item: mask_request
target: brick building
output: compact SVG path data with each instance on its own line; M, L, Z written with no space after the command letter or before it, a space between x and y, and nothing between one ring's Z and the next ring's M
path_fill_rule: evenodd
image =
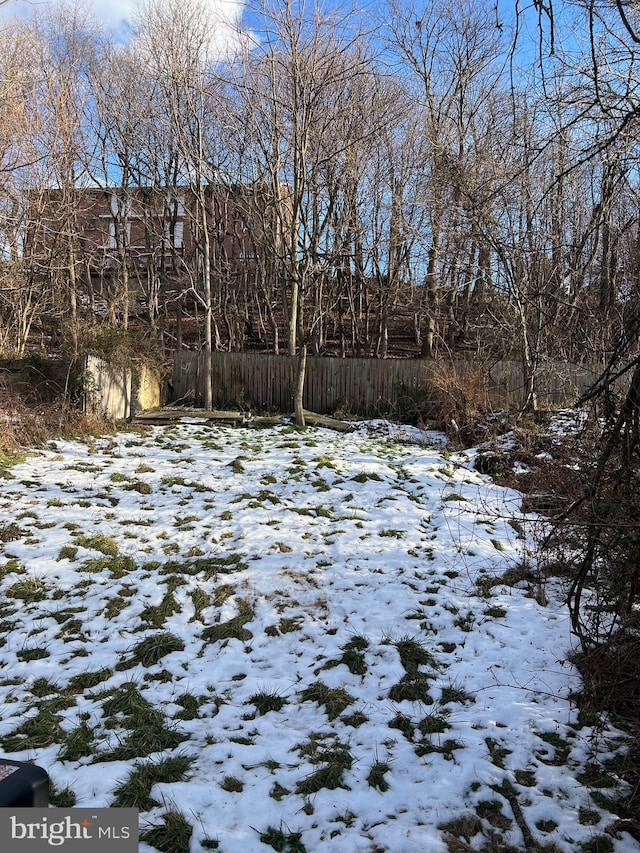
M264 188L238 185L206 186L201 198L191 188L131 187L125 189L75 188L70 191L48 189L32 194L30 224L26 242L33 261L43 273L66 268L72 257L80 275L103 278L116 275L124 264L132 274L151 269L165 274L195 269L208 242L212 274L238 273L272 257L282 242L285 203L280 202L280 216Z

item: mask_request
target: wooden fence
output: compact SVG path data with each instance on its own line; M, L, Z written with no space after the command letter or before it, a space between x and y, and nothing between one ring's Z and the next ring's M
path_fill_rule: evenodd
M339 411L364 415L389 414L423 401L446 399L447 393L464 394L499 408L521 405L524 399L524 382L522 368L517 362L507 361L489 365L467 360L446 361L315 357L308 357L303 402L305 409L323 414ZM288 356L238 352L211 354L210 370L212 378L214 407L288 412L292 410L296 359ZM584 367L558 362L544 363L539 372L538 387L541 406L570 405L593 381L595 374ZM187 402L202 405L206 359L202 353L177 351L174 359L171 398L174 402Z

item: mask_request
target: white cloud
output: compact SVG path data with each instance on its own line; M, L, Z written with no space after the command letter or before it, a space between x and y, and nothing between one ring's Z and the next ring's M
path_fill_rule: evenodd
M87 0L87 7L95 16L98 20L124 33L133 20L140 5L139 0ZM57 5L57 0L8 0L5 5L0 5L0 17L5 19L15 17L23 19L28 18L40 7ZM243 5L242 0L203 0L211 9L211 13L219 21L221 26L228 25L232 27L236 24L241 14Z

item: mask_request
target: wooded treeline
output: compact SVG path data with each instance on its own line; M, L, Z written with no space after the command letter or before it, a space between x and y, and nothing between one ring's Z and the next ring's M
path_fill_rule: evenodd
M432 358L459 350L521 359L534 404L536 367L542 358L605 365L620 341L635 342L640 265L635 6L584 1L560 4L505 11L490 0L453 0L448 4L383 0L361 15L355 6L274 0L250 3L236 31L224 27L201 0L146 0L126 44L91 20L81 6L35 7L33 19L2 24L0 38L0 351L20 355L35 343L49 348L55 340L75 353L98 323L127 331L167 351L192 323L193 345L208 351L258 345L269 351L385 357L403 345L403 354ZM159 265L135 269L127 257L127 196L136 186L190 190L197 252L172 272ZM228 263L206 187L260 186L282 221L264 231L264 246L243 272ZM83 189L111 187L114 243L108 275L92 276L82 252L79 230ZM58 189L62 213L54 251L36 257L29 236L45 216L48 188Z

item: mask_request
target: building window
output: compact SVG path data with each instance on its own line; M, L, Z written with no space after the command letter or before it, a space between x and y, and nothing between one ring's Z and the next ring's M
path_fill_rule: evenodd
M172 217L184 217L185 213L184 203L185 199L184 193L179 193L179 194L170 196L169 201L169 210Z
M130 221L125 223L110 221L109 224L108 247L110 249L115 249L128 246L130 242L131 225Z
M177 222L167 223L165 230L165 238L168 243L173 249L178 250L183 249L184 227L184 222L178 220Z

